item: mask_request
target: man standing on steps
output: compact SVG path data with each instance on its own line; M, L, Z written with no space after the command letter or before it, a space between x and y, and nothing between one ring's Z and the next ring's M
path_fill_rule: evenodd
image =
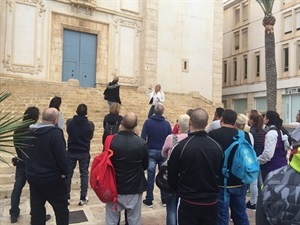
M93 122L89 121L87 117L87 106L84 104L79 104L76 111L77 115L74 115L72 119L67 120L68 145L67 158L68 156L68 176L67 180L68 194L68 199L70 199L71 186L71 182L75 167L76 167L77 161L79 162L79 167L81 183L80 200L78 205L85 205L88 201L87 193L88 189L89 170L90 158L90 143L93 137L94 131L94 126Z
M28 147L25 151L29 158L25 157L26 169L26 174L29 185L30 193L31 219L31 225L45 225L46 214L45 204L47 200L51 205L55 213L56 220L56 224L61 225L69 225L69 214L67 196L67 186L66 184L67 168L66 145L62 129L55 126L58 122L59 111L54 108L49 108L44 111L42 117L42 123L38 124L30 125L30 135L34 138L29 138L26 143Z
M156 166L158 164L159 169L165 160L166 159L162 157L161 153L165 140L168 135L172 133L171 124L162 116L164 112L164 106L160 104L156 104L154 110L154 115L147 119L144 124L142 130L141 137L146 141L148 145L149 161L147 172L148 189L147 190L146 199L142 202L149 207L153 207L153 203L154 197L153 195ZM164 207L166 206L165 197L165 193L161 191L161 201Z
M113 79L113 81L108 83L106 88L103 94L104 95L104 99L107 100L109 107L115 102L121 104L120 95L120 87L119 82L118 84L119 79L116 75Z

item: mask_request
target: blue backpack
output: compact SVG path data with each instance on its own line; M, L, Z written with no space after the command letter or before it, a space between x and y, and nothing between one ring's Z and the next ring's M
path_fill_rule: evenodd
M260 168L255 151L249 142L245 138L245 132L238 129L238 135L233 137L234 142L225 150L224 155L224 161L222 169L222 173L224 177L224 186L226 190L227 184L227 180L230 174L234 175L241 180L245 184L249 184L253 182L258 176ZM237 147L236 151L233 158L232 167L228 169L228 159L232 150L236 145Z

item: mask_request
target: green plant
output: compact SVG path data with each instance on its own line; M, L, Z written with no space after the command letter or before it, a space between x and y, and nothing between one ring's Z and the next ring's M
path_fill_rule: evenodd
M15 151L10 149L17 147L21 147L25 145L25 144L21 142L29 137L26 137L26 132L20 133L16 135L14 135L14 131L27 127L29 127L27 126L33 122L31 121L24 121L22 120L23 116L17 116L16 114L9 112L4 112L4 109L1 109L0 112L0 161L9 165L9 163L5 160L1 154L2 153L10 154L11 155L15 155ZM2 102L8 98L13 94L9 92L4 91L0 93L0 102Z

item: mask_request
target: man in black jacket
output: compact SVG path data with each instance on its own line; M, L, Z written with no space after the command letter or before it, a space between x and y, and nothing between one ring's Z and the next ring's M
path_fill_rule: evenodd
M69 212L68 208L66 179L67 173L67 167L66 146L64 136L62 130L54 125L57 125L59 113L57 109L53 108L48 108L43 112L41 124L35 124L30 126L31 133L33 137L28 140L28 147L26 150L27 157L25 157L26 163L26 174L29 185L30 191L31 219L31 225L45 225L46 215L45 202L47 201L52 205L56 218L56 224L63 225L67 225L69 221Z
M218 173L222 165L223 153L221 148L217 142L207 136L207 134L204 130L208 121L208 114L204 109L198 108L191 112L190 117L190 132L186 138L179 142L172 152L168 164L168 182L171 187L177 191L179 197L178 210L178 224L199 225L216 225L217 223L218 208L217 201L219 193L219 189L217 179Z
M127 220L129 225L141 225L141 214L142 194L147 188L147 182L144 173L148 166L148 156L147 145L145 141L134 133L134 129L137 125L137 116L133 112L129 112L124 117L122 121L120 131L113 137L110 148L114 153L111 160L116 172L116 182L118 195L117 210L114 210L114 206L113 203L106 203L106 225L113 225L117 224L120 217L120 212L125 209L127 213Z
M90 162L90 143L93 137L94 131L94 126L93 122L89 121L87 117L87 106L84 104L79 104L76 111L77 115L73 116L73 118L68 120L67 121L68 145L67 158L68 156L68 176L67 180L68 194L68 199L70 199L71 183L72 177L78 160L79 163L79 167L81 183L80 188L81 188L80 195L80 200L78 205L82 205L87 204L88 200L87 194L88 188L89 170L88 170Z

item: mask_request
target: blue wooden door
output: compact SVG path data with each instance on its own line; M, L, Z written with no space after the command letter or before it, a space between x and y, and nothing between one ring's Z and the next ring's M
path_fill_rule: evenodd
M95 87L96 67L96 55L97 39L97 35L79 32L65 29L63 37L63 70L62 80L67 81L70 79L78 79L81 87Z

